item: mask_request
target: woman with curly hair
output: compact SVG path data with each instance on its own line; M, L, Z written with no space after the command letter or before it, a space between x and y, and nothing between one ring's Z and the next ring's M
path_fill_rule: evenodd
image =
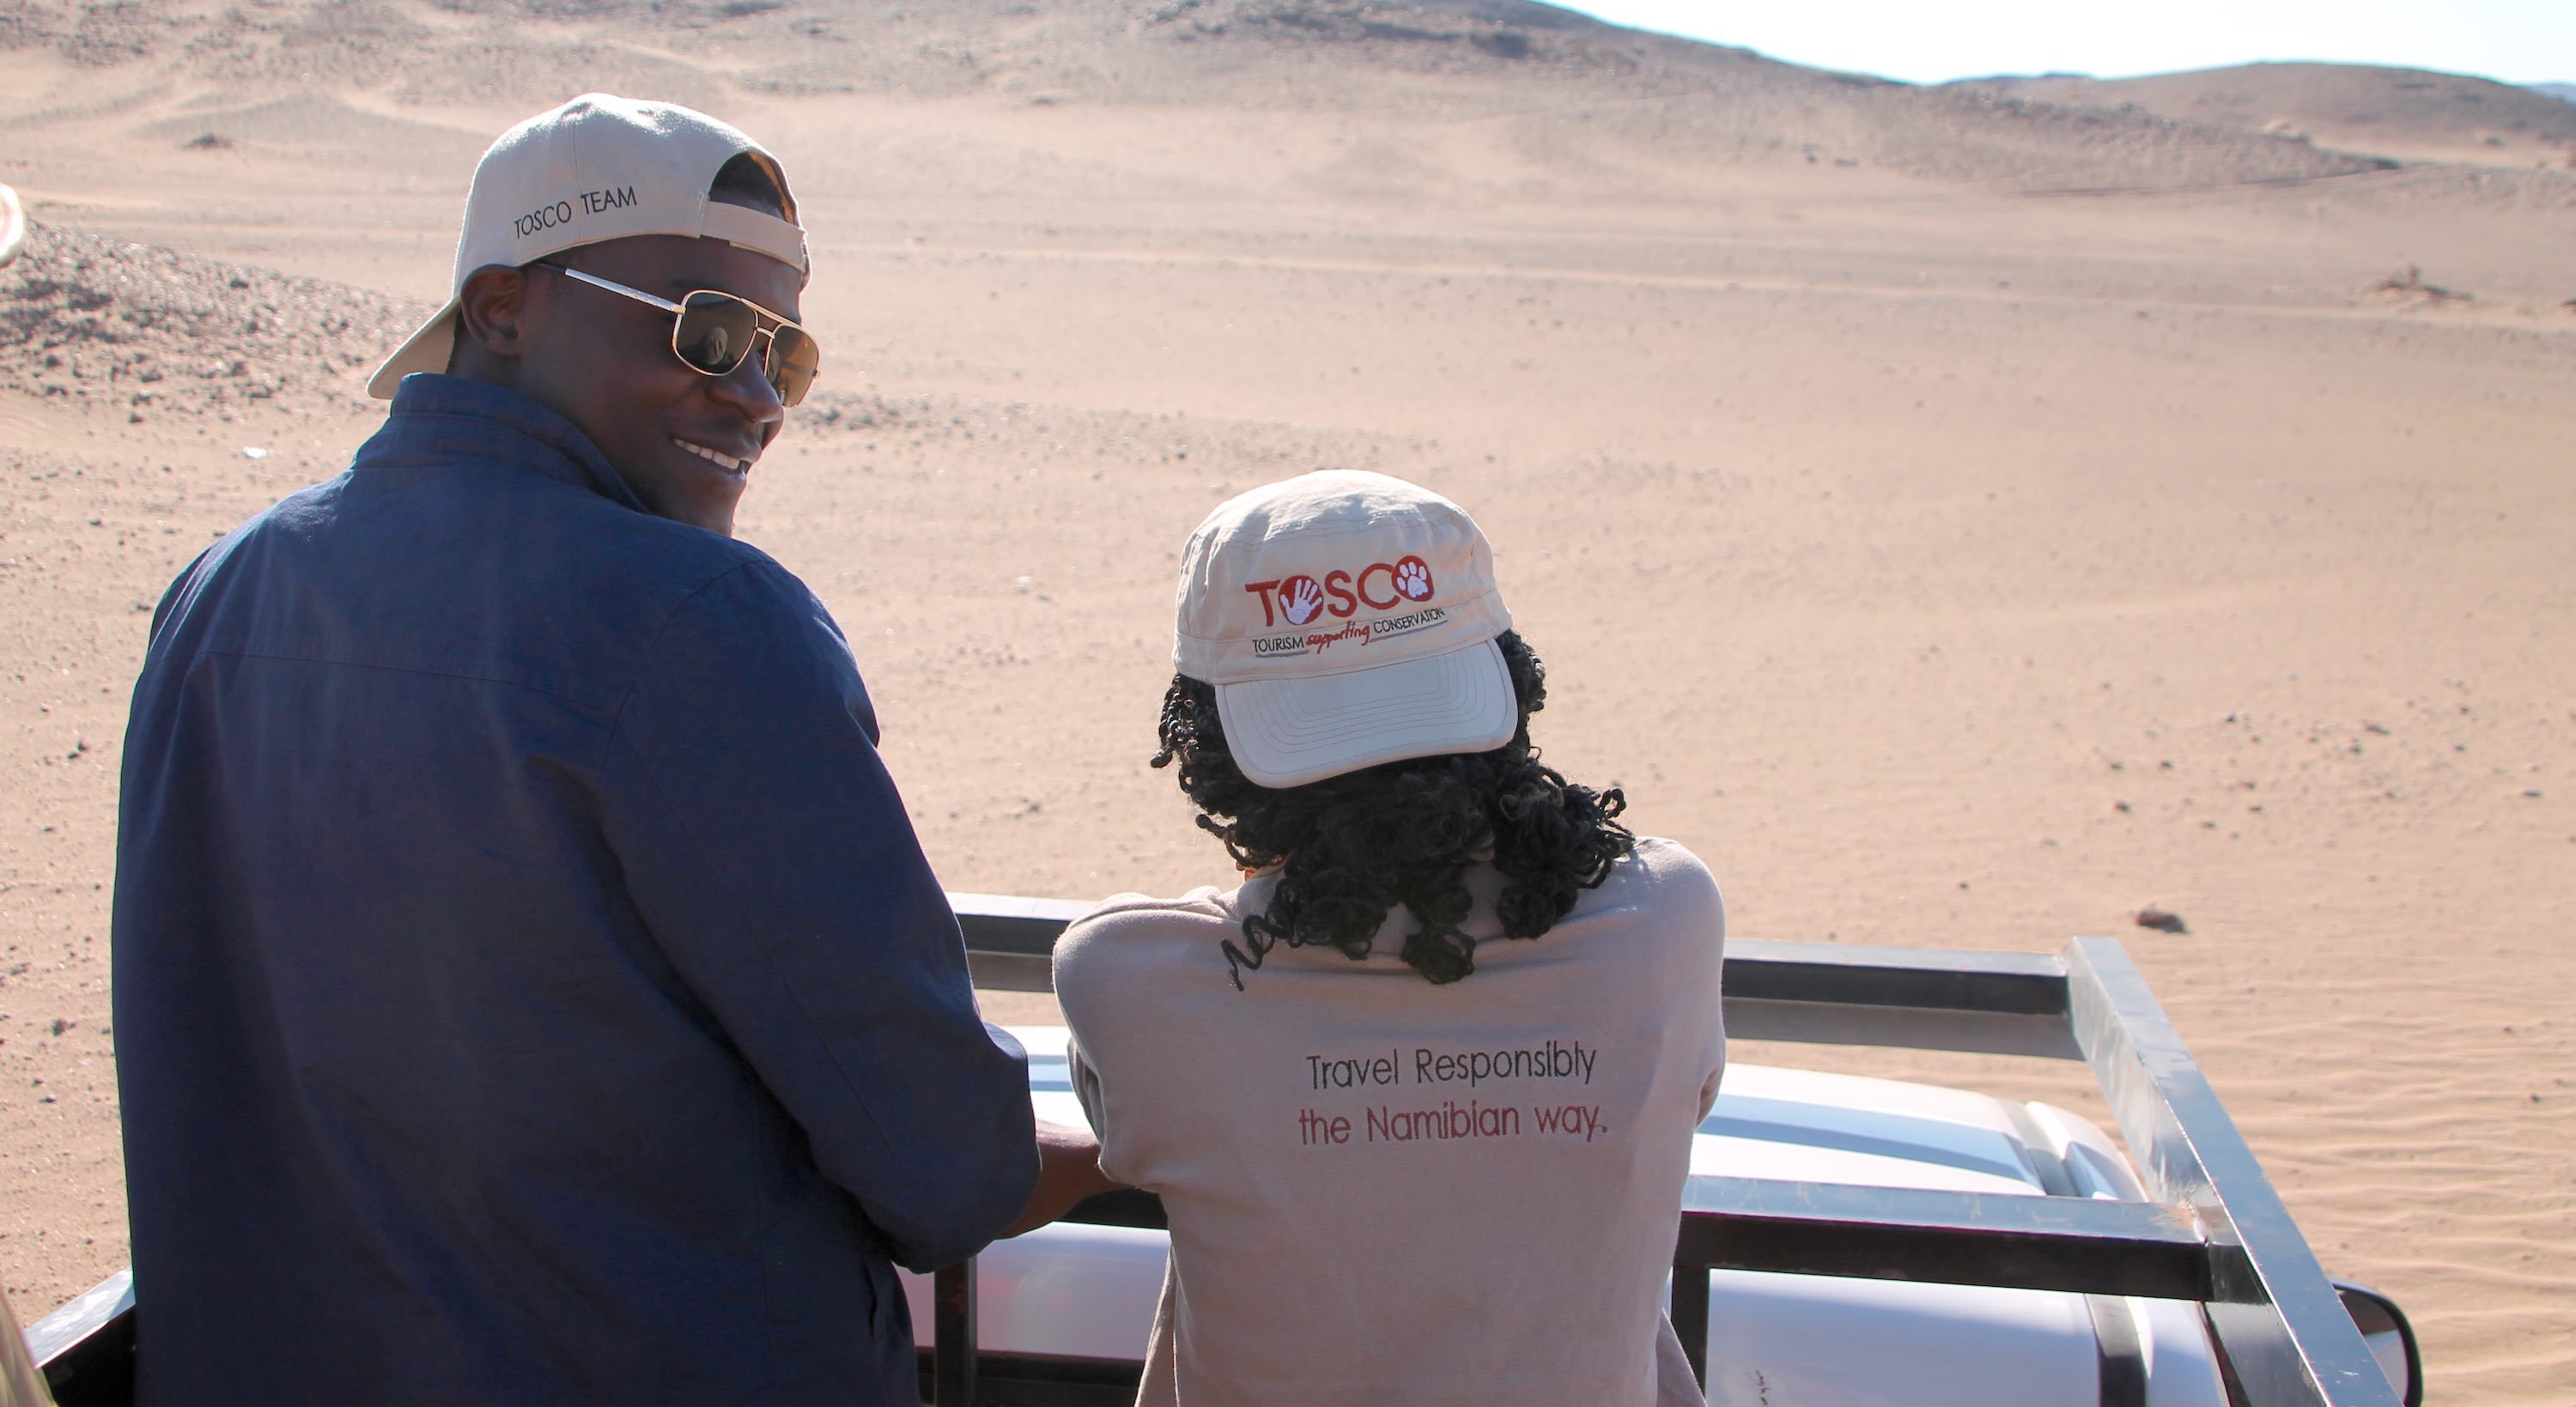
M1168 766L1245 881L1168 900L1120 895L1072 925L1056 949L1056 986L1072 1036L1073 1081L1100 1139L1107 1176L1160 1193L1171 1221L1171 1262L1148 1353L1140 1404L1632 1404L1701 1401L1660 1305L1694 1132L1714 1098L1725 1052L1719 997L1724 911L1710 874L1678 844L1636 837L1620 823L1625 799L1572 782L1540 760L1528 723L1545 701L1545 669L1510 625L1483 534L1455 503L1381 474L1332 471L1267 485L1220 506L1184 552L1175 661L1153 765Z

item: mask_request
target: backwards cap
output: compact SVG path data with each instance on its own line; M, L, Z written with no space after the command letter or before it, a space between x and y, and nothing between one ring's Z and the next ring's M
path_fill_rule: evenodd
M1518 700L1496 638L1512 624L1494 577L1490 545L1466 511L1444 497L1402 480L1361 471L1323 471L1254 489L1220 506L1196 529L1183 555L1174 659L1177 672L1213 685L1228 747L1241 774L1259 786L1285 788L1410 757L1490 751L1511 741L1520 726Z
M774 158L746 134L701 112L675 105L590 92L505 131L479 161L467 199L448 301L369 379L369 394L390 400L403 375L444 370L453 347L462 290L472 273L487 266L519 267L569 248L633 236L657 234L712 237L769 256L810 275L805 239L790 195L783 202L788 219L708 198L717 174L733 158L750 152L787 188Z

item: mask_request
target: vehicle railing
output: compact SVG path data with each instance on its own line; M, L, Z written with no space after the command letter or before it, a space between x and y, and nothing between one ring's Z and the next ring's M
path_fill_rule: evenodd
M1709 1269L2010 1287L2199 1302L2234 1400L2248 1407L2400 1407L2398 1398L2280 1199L2120 944L2107 938L2075 938L2053 955L1734 941L1726 954L1723 999L1729 1034L1742 1039L1869 1045L2081 1059L2091 1067L2153 1200L2136 1202L1693 1176L1678 1221L1670 1311L1675 1329L1704 1384ZM1091 1403L1132 1398L1135 1365L1021 1361L978 1351L974 1261L937 1272L929 1389L935 1407L964 1407L1005 1382L1011 1403ZM135 1314L130 1274L121 1272L28 1330L33 1353L67 1407L130 1401ZM979 988L1049 991L1055 937L1087 905L1010 896L951 894ZM1066 1221L1162 1228L1163 1207L1150 1193L1120 1192L1085 1201Z
M2199 1302L2233 1396L2250 1407L2399 1407L2399 1399L2315 1256L2123 947L2110 938L2076 937L2053 955L1732 941L1722 979L1727 1030L1735 1038L2082 1059L2093 1070L2152 1200L2136 1202L1693 1176L1678 1223L1670 1310L1675 1330L1705 1384L1709 1270L1720 1269L2021 1288ZM1058 933L1089 906L1013 896L953 894L978 987L1051 991L1050 953ZM936 1275L932 1402L949 1407L978 1400L973 1261ZM1159 1200L1132 1191L1086 1201L1066 1221L1157 1228L1164 1224ZM1014 1381L1011 1401L1044 1401Z

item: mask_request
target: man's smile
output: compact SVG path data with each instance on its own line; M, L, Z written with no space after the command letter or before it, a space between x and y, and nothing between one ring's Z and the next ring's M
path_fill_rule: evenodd
M757 456L738 458L674 436L670 439L672 443L696 456L713 464L730 474L745 476Z

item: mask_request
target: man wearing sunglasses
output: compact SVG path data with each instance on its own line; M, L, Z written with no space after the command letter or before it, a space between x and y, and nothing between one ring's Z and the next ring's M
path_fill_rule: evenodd
M807 248L779 165L745 135L695 111L592 94L513 128L483 157L468 198L451 299L375 377L391 412L344 475L291 496L220 541L182 575L159 608L127 738L114 925L115 1003L140 1335L141 1404L831 1403L916 1401L914 1346L893 1262L926 1269L1096 1186L1093 1150L1076 1138L1035 1146L1023 1059L979 1022L956 925L875 750L876 719L848 648L823 606L789 572L728 535L744 485L820 366L798 316Z

